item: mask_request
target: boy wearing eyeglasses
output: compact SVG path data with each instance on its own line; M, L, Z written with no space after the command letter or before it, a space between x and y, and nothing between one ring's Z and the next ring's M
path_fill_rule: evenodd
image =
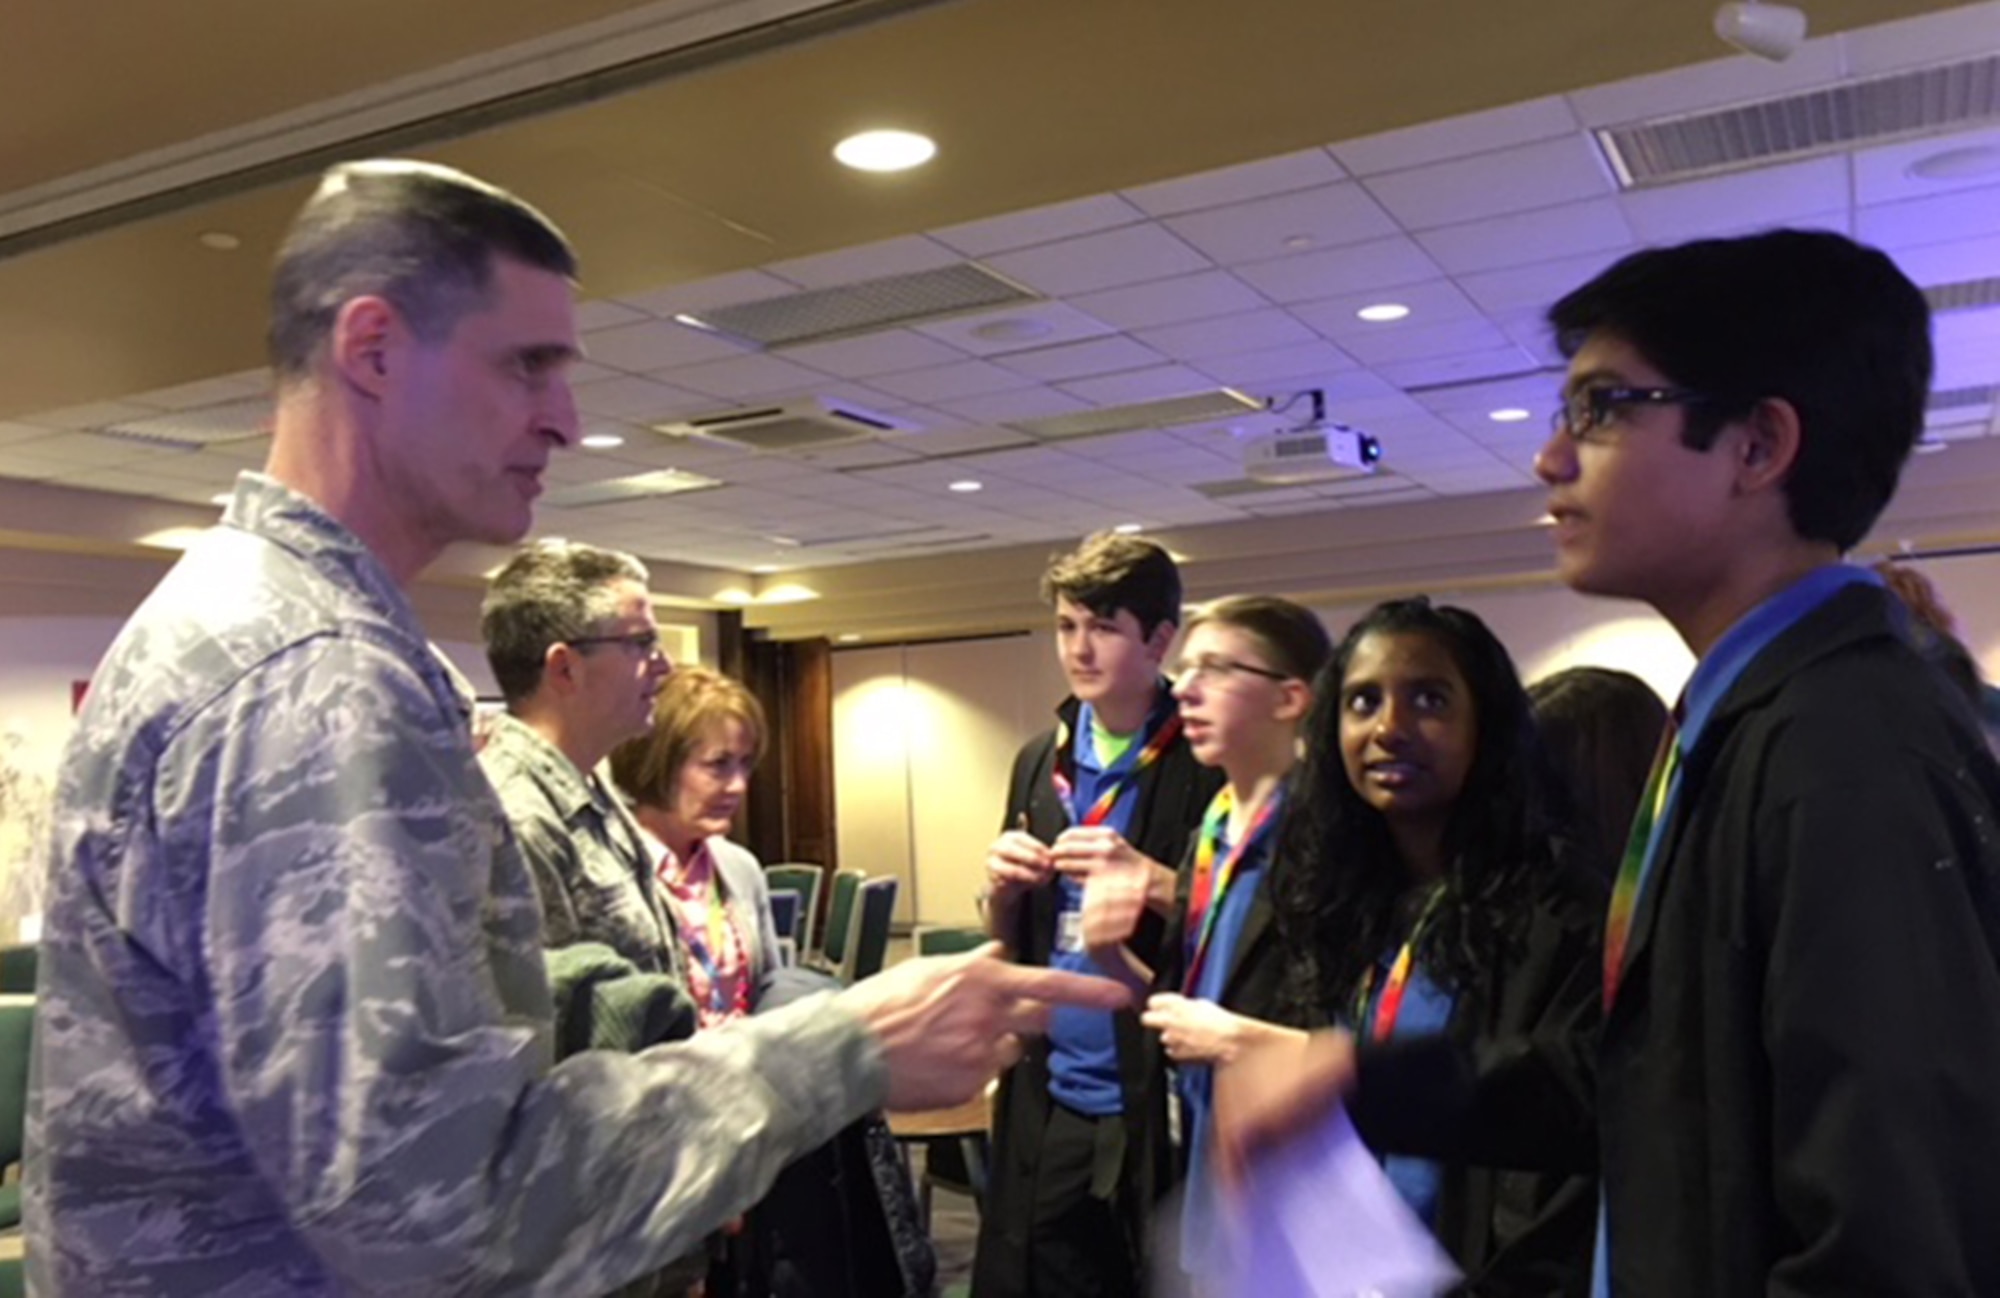
M1161 670L1181 617L1181 583L1176 564L1162 548L1138 537L1101 532L1053 562L1042 578L1042 598L1054 607L1056 649L1072 694L1057 709L1057 726L1024 746L1014 764L1002 832L987 850L984 904L988 929L1023 962L1094 974L1102 972L1082 939L1083 882L1095 869L1151 875L1156 904L1135 940L1142 958L1150 958L1173 902L1173 871L1161 862L1177 862L1220 778L1193 760ZM1140 1027L1136 1012L1058 1011L1002 1083L995 1110L994 1159L971 1287L975 1298L1093 1298L1144 1293L1146 1218L1172 1180L1162 1061Z
M1831 233L1779 231L1634 254L1559 301L1548 314L1570 369L1556 430L1535 461L1549 494L1560 577L1578 591L1645 600L1671 622L1698 657L1619 871L1607 932L1600 1100L1605 1200L1595 1284L1600 1295L2000 1294L2000 989L2000 776L1969 711L1913 650L1899 606L1868 570L1842 562L1886 505L1921 429L1933 363L1925 298L1886 256Z

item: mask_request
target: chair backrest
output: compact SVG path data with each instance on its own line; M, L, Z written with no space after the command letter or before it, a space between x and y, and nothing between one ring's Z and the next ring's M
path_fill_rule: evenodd
M986 930L976 926L930 926L917 929L914 936L916 954L920 956L957 954L978 948L989 940Z
M801 952L814 951L820 899L825 873L824 867L812 863L790 862L768 866L765 873L768 887L773 890L786 889L798 892L801 902L795 925L788 931Z
M34 999L28 996L0 995L0 1169L12 1165L21 1160L24 1138L30 1050L34 1013Z
M831 886L831 893L821 954L826 964L837 969L847 966L858 914L855 904L857 891L867 875L861 870L840 870L835 873Z
M803 899L798 891L787 888L775 888L770 890L768 895L775 932L777 936L795 942L799 915Z
M893 913L899 882L894 876L868 880L860 885L860 921L849 969L849 981L857 981L880 972L885 963Z
M32 995L35 990L38 946L29 944L0 947L0 994Z

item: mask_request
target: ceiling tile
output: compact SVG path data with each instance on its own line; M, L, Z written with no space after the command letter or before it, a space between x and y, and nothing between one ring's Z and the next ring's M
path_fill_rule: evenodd
M936 404L950 413L975 425L988 425L1069 413L1088 408L1088 404L1050 387L1034 386L961 398L942 400Z
M660 373L677 385L699 393L726 400L744 400L768 396L775 393L806 390L823 381L825 376L814 370L777 356L752 354L698 364L678 366Z
M719 335L669 321L651 321L619 326L584 335L583 344L586 356L595 363L628 372L646 372L673 366L743 355L746 347Z
M1314 341L1315 332L1285 311L1266 309L1136 331L1134 336L1158 352L1180 361L1198 361Z
M1376 372L1390 382L1407 390L1430 385L1474 381L1509 375L1539 373L1543 368L1540 362L1518 346L1509 344L1488 350L1455 353L1434 358L1386 364L1376 367Z
M269 370L261 368L216 377L140 394L134 399L137 403L164 410L179 411L214 405L232 404L245 399L270 394L273 388Z
M1345 178L1341 167L1326 150L1312 149L1203 172L1124 191L1123 198L1154 217L1175 215L1328 184Z
M1204 374L1185 366L1168 365L1155 368L1108 375L1061 384L1062 390L1083 400L1103 405L1110 405L1153 400L1201 391L1214 387Z
M652 318L639 309L613 299L601 299L590 301L579 301L575 306L577 329L586 333L628 324L641 323Z
M1982 237L1904 248L1896 252L1894 259L1909 277L1920 286L1930 286L2000 276L2000 230ZM2000 211L2000 203L1996 203L1996 211Z
M1232 272L1274 301L1284 303L1308 301L1329 296L1440 278L1442 269L1410 238L1399 236L1329 250L1301 253L1277 259L1235 266Z
M877 278L936 269L961 262L964 258L951 247L920 235L910 235L807 257L772 263L762 268L765 273L776 275L806 289L829 288Z
M1325 377L1355 368L1355 362L1339 348L1328 342L1315 342L1248 353L1201 362L1197 368L1216 382L1225 386L1248 389L1253 395L1262 395L1261 386L1278 380L1319 382Z
M1398 233L1392 220L1358 184L1340 183L1231 205L1167 219L1164 224L1196 248L1223 265L1266 260L1283 255L1304 239L1315 248L1337 247Z
M1413 231L1610 195L1615 189L1603 161L1585 137L1573 136L1503 149L1372 178L1363 183L1395 219Z
M1355 175L1368 176L1460 158L1576 132L1579 125L1564 99L1552 96L1428 123L1330 145L1332 153Z
M1161 364L1168 358L1126 335L1112 336L1038 350L1020 352L997 359L997 363L1033 378L1052 382L1150 367Z
M1377 292L1353 293L1291 307L1292 313L1327 337L1339 341L1358 336L1373 336L1422 328L1448 321L1480 314L1472 301L1449 281L1435 280ZM1397 321L1373 322L1360 319L1357 313L1365 307L1389 302L1409 307L1410 314Z
M1981 174L1957 178L1933 179L1910 174L1910 169L1923 160L1957 150L2000 150L2000 124L1983 129L1927 138L1857 151L1853 156L1854 202L1861 206L1928 197L1957 190L1987 187L2000 183L2000 175L1990 168Z
M920 332L974 356L990 357L1115 333L1114 327L1085 314L1068 303L1045 300L914 326Z
M987 258L992 269L1043 293L1072 295L1194 272L1209 267L1206 258L1159 226L1147 224L1108 231Z
M2000 187L1988 187L1858 209L1855 235L1861 242L1891 250L1978 238L1994 232L1996 211L2000 211Z
M1571 203L1430 230L1416 236L1418 242L1448 272L1455 275L1534 263L1581 252L1605 249L1629 250L1636 244L1635 234L1615 199L1605 198Z
M971 360L901 374L880 376L872 385L913 402L931 402L978 395L1031 385L1034 381L990 362Z
M1012 430L988 425L968 427L933 433L926 433L909 440L914 448L929 456L952 456L991 449L1028 445L1033 439Z
M575 385L572 390L579 409L589 414L641 423L650 423L691 414L710 408L715 404L712 398L645 377L627 376L594 383Z
M797 291L796 286L781 278L756 270L744 270L666 287L617 300L656 317L667 319L680 312L693 313L786 295Z
M1237 278L1221 270L1200 273L1076 297L1075 305L1090 315L1125 329L1143 328L1242 312L1268 305L1264 298Z
M1622 125L1654 118L1771 99L1832 83L1840 76L1839 50L1835 40L1810 39L1791 58L1779 63L1740 55L1573 91L1566 97L1583 127Z
M97 429L141 420L163 413L159 408L129 401L101 402L69 407L58 410L22 415L20 421L60 429Z
M1581 285L1610 265L1620 254L1613 249L1526 266L1460 276L1456 281L1464 293L1487 312L1541 311L1571 290Z
M870 334L785 348L779 354L786 359L832 375L850 378L863 378L945 364L964 359L962 351L912 329L893 329Z
M1390 363L1427 359L1464 353L1514 347L1511 340L1489 321L1476 315L1412 328L1355 333L1342 339L1343 349L1364 365L1380 372Z
M932 237L968 256L983 258L999 253L1067 239L1141 221L1146 215L1139 209L1115 195L1107 194L1008 214L931 231Z
M1845 208L1849 193L1848 168L1845 157L1831 157L1625 193L1618 200L1641 241L1667 243L1783 224L1792 219Z

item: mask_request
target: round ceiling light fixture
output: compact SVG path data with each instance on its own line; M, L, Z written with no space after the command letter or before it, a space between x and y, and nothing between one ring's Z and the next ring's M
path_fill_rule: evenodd
M1928 180L1961 180L2000 174L2000 145L1977 145L1949 149L1920 158L1907 168L1906 174L1913 178Z
M1403 319L1411 314L1411 309L1404 304L1388 302L1363 306L1356 313L1359 319L1373 323L1386 323Z
M902 171L922 165L936 155L936 143L928 137L914 132L890 129L862 131L842 140L833 149L834 157L844 165L859 170L882 173Z

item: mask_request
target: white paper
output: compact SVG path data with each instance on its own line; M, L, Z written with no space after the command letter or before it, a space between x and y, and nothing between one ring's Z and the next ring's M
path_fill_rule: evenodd
M1216 1226L1201 1256L1187 1258L1197 1293L1224 1298L1274 1298L1283 1294L1306 1298L1430 1298L1456 1283L1460 1274L1425 1225L1412 1212L1354 1130L1343 1108L1335 1110L1318 1126L1255 1160L1235 1194L1219 1194L1220 1202L1188 1208L1216 1213Z

